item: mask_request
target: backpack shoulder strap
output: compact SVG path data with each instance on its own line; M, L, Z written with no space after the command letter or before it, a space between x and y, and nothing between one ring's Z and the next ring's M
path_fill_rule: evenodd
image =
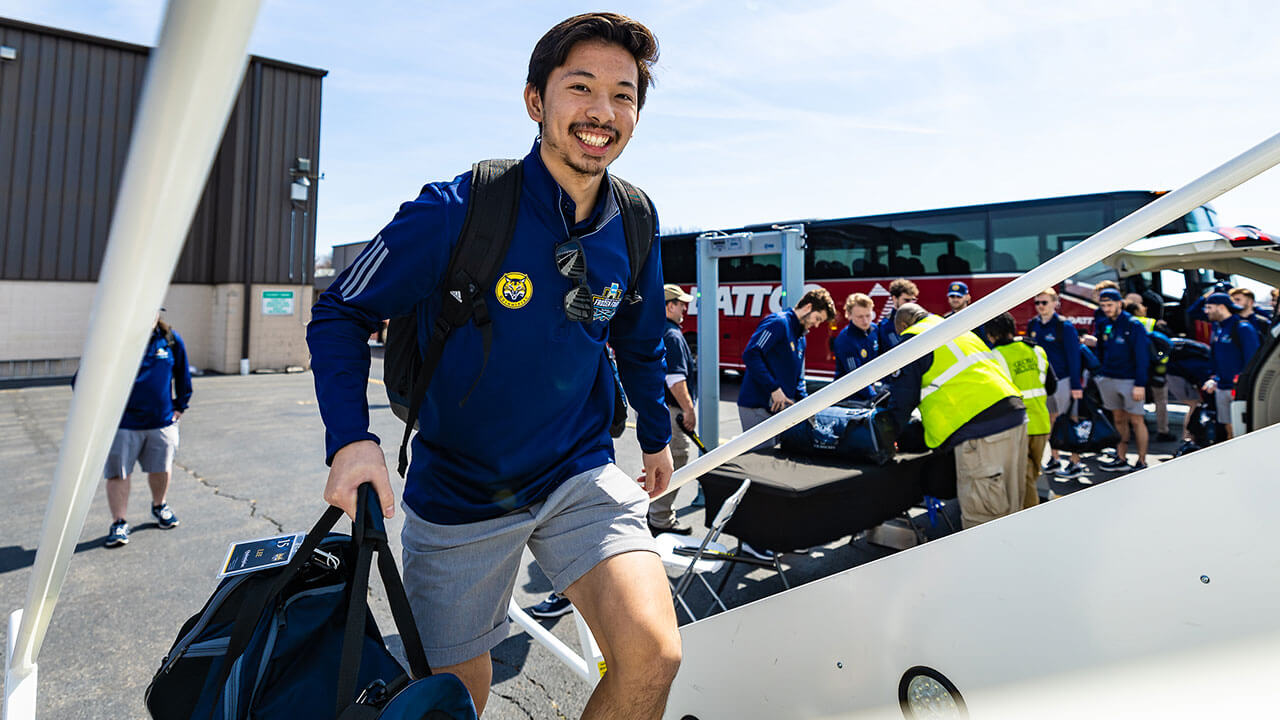
M431 378L443 352L445 342L454 330L473 320L483 335L483 364L474 383L462 401L466 401L484 371L492 344L492 330L485 295L508 251L516 222L522 185L522 167L520 159L491 159L473 164L470 191L464 222L441 283L441 307L428 340L422 366L415 378L399 456L399 474L404 477L408 463L408 443Z
M631 275L625 302L632 303L639 302L642 298L636 293L635 288L650 251L656 230L656 215L651 201L641 189L611 173L609 176L615 198L619 206L624 228L630 263Z

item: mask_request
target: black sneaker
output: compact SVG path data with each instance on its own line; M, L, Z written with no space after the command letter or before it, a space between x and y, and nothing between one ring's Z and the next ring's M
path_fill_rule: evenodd
M1147 469L1147 464L1139 461L1132 464L1131 467L1131 471L1138 471Z
M1099 468L1108 472L1126 472L1132 468L1124 459L1117 457L1112 457L1099 463Z
M742 553L761 560L772 561L775 556L775 552L768 550L762 550L754 548L745 542L741 542L740 545Z
M1046 474L1057 474L1062 467L1062 463L1061 459L1050 459L1043 464L1042 469Z
M569 613L573 609L572 604L568 599L553 592L543 601L531 607L528 611L531 616L544 619L549 619L559 617Z
M119 547L128 544L131 527L125 520L121 519L112 523L103 546L110 548Z
M160 529L171 529L178 526L181 523L166 503L157 506L152 506L151 513Z
M1059 469L1055 474L1058 478L1065 479L1073 479L1078 478L1085 474L1087 468L1081 463L1069 463L1066 467Z

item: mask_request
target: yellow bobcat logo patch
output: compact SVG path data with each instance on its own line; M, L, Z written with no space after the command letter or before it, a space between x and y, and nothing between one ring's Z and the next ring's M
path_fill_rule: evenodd
M528 303L532 295L532 284L527 274L516 272L504 273L499 279L495 291L498 300L505 307L512 309L519 309Z

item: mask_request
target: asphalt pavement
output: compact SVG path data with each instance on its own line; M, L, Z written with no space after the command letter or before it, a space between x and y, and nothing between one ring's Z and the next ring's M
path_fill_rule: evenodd
M323 430L309 373L195 377L191 410L181 420L181 440L168 499L182 525L161 531L150 518L145 475L136 472L129 513L134 532L127 546L111 550L102 546L110 521L103 487L99 484L39 657L38 712L41 719L147 718L143 692L184 620L201 609L216 585L216 572L231 542L309 529L326 508L321 495L327 472L323 459ZM6 521L0 528L0 610L6 615L27 603L27 592L71 396L70 387L57 385L0 390L0 476L6 477ZM515 630L494 652L494 683L486 719L577 718L586 703L589 687L525 633ZM814 548L808 556L786 556L788 580L800 585L890 553L857 537ZM402 425L390 412L381 385L371 382L369 392L373 431L381 436L397 497L402 486L393 469ZM780 579L769 570L736 571L724 597L732 607L781 591ZM514 595L525 608L545 598L551 585L526 551ZM723 383L721 438L737 435L736 386L731 380ZM632 429L617 442L619 466L637 475L642 465ZM682 487L675 505L682 521L703 530L702 511L689 507L696 487ZM370 602L384 631L395 630L379 581L374 581ZM570 646L577 648L577 636L571 616L543 623ZM1060 495L1106 479L1094 469L1081 485L1054 487ZM398 558L401 509L387 526ZM1152 460L1166 459L1173 445L1153 444ZM399 638L390 634L389 644L399 652ZM380 361L375 359L373 377L381 377Z

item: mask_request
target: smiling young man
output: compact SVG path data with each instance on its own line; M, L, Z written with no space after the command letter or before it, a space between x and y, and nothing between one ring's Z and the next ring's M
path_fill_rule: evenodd
M516 226L496 287L483 290L492 328L492 345L482 363L481 333L472 323L457 329L446 343L420 411L402 505L407 513L402 537L405 583L432 666L460 676L482 712L493 673L489 651L507 636L506 612L524 547L528 546L558 593L571 601L592 629L609 668L589 700L583 718L660 718L682 653L666 576L645 520L647 498L666 489L672 470L669 417L664 402L663 293L658 242L654 243L634 287L639 298L624 298L619 289L633 286L623 222L605 170L631 139L657 57L657 43L644 25L614 13L594 13L572 17L548 31L533 50L524 97L528 114L539 125L539 138L522 162L522 185ZM441 310L440 282L463 223L471 191L471 172L450 181L430 184L400 211L316 305L308 336L331 469L324 500L352 513L359 484L372 483L387 517L395 510L382 449L368 427L366 386L370 359L365 338L381 319L417 312L421 339ZM627 396L636 410L644 467L643 488L616 466L609 430L614 401L614 378L605 343L613 347ZM573 312L584 284L591 298L588 312Z

